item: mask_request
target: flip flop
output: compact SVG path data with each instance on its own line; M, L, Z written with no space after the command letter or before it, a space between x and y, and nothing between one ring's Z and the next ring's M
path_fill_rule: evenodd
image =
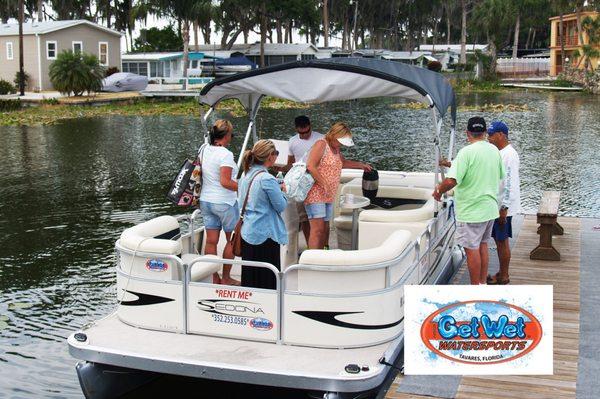
M488 275L487 278L487 284L490 285L506 285L510 283L510 279L502 280L500 280L499 275L499 273L498 273L493 276Z

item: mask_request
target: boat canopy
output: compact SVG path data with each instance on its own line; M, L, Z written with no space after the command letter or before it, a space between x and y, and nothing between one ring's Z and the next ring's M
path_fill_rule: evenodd
M421 102L436 108L442 119L449 109L453 127L456 119L456 102L454 92L450 84L441 74L418 67L392 61L363 58L332 58L293 62L245 72L211 82L204 87L200 94L200 102L213 107L225 99L238 99L249 113L255 112L262 97L266 95L304 103L318 103L332 101L387 96L398 97Z

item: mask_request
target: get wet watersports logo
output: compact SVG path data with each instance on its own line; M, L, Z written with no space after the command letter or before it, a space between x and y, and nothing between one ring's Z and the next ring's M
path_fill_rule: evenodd
M430 350L445 358L459 362L473 364L487 364L505 362L525 355L531 351L540 343L543 333L542 326L534 315L518 306L500 301L478 300L453 303L434 312L426 318L421 327L421 339ZM466 309L471 304L477 311L475 315L465 319Z
M552 374L552 286L405 286L405 374Z

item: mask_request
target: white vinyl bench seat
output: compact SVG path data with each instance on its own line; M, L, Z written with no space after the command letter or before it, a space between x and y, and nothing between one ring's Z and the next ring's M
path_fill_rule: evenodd
M191 277L190 281L194 282L198 282L202 281L209 280L212 275L217 272L220 272L222 267L221 263L215 262L198 262L193 265L191 271ZM218 259L217 255L201 255L188 253L182 255L182 259L183 263L189 265L196 259L200 257L208 257Z
M299 263L303 265L334 266L359 266L386 262L398 258L411 241L411 235L410 231L395 230L379 247L361 250L305 250L300 257ZM381 268L372 270L360 271L326 271L298 270L297 287L299 292L317 292L334 293L361 292L385 288L385 270ZM397 270L395 274L401 274L402 270Z

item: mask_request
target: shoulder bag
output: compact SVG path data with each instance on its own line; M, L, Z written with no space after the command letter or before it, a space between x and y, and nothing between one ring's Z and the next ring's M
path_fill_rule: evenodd
M264 173L264 171L258 171L252 178L248 187L244 202L241 210L240 217L234 229L229 245L231 245L233 254L240 257L242 256L242 244L241 229L243 224L243 220L245 215L246 208L250 193L252 185L255 179L259 174Z
M202 182L202 157L207 144L203 144L200 148L197 156L195 160L186 159L172 183L167 194L167 199L179 206L194 207L198 205Z

